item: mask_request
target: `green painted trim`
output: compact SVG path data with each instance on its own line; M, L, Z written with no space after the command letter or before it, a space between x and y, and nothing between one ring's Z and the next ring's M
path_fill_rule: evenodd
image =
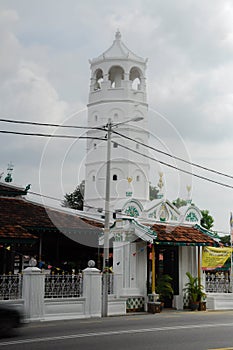
M212 232L204 228L197 224L195 224L194 228L198 229L199 231L205 234L213 239L220 239L220 237Z

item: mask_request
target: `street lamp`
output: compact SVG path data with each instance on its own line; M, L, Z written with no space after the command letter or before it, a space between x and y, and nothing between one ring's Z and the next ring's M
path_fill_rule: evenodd
M103 286L102 307L102 316L105 317L108 315L108 288L109 266L109 243L110 221L110 174L111 152L111 139L112 129L117 126L130 122L137 122L142 120L145 118L138 116L140 117L135 117L125 121L117 123L112 124L111 118L109 118L106 126L107 132L107 154L106 175L106 179L105 202L105 212L104 235L104 244L103 267Z

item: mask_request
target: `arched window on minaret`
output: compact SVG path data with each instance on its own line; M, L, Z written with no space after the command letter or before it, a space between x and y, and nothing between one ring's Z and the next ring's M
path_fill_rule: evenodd
M141 73L139 69L135 67L131 68L129 76L130 81L132 81L132 89L136 90L140 90L141 88Z
M117 181L117 175L115 173L113 176L113 181Z
M111 87L113 88L117 88L121 87L121 81L124 80L124 70L119 66L112 66L109 71L109 79L111 82Z
M101 84L103 81L103 71L101 69L97 69L95 73L94 80L95 78L94 89L94 90L98 90L101 89Z

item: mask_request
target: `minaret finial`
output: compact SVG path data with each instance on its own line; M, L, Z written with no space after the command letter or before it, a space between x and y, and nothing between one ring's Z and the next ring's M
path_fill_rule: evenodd
M8 165L7 172L7 176L5 178L5 182L12 182L12 174L14 165L13 165L11 161Z
M164 186L163 177L163 172L159 172L159 181L157 185L159 188L158 198L162 198L163 196L163 190L162 190Z
M121 34L118 28L115 35L115 39L117 40L121 40Z
M187 185L186 187L188 194L187 203L191 204L192 201L191 196L191 185Z

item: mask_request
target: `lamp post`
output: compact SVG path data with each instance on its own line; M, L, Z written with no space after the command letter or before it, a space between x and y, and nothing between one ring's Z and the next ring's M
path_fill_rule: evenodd
M112 128L117 126L123 124L130 122L136 122L145 119L142 117L134 117L134 118L127 120L123 122L113 124L110 117L106 126L107 134L107 155L106 174L106 178L105 201L105 212L104 235L104 243L103 266L103 286L102 307L102 316L104 317L108 316L108 291L109 269L109 243L110 221L110 176L111 154L111 140Z

